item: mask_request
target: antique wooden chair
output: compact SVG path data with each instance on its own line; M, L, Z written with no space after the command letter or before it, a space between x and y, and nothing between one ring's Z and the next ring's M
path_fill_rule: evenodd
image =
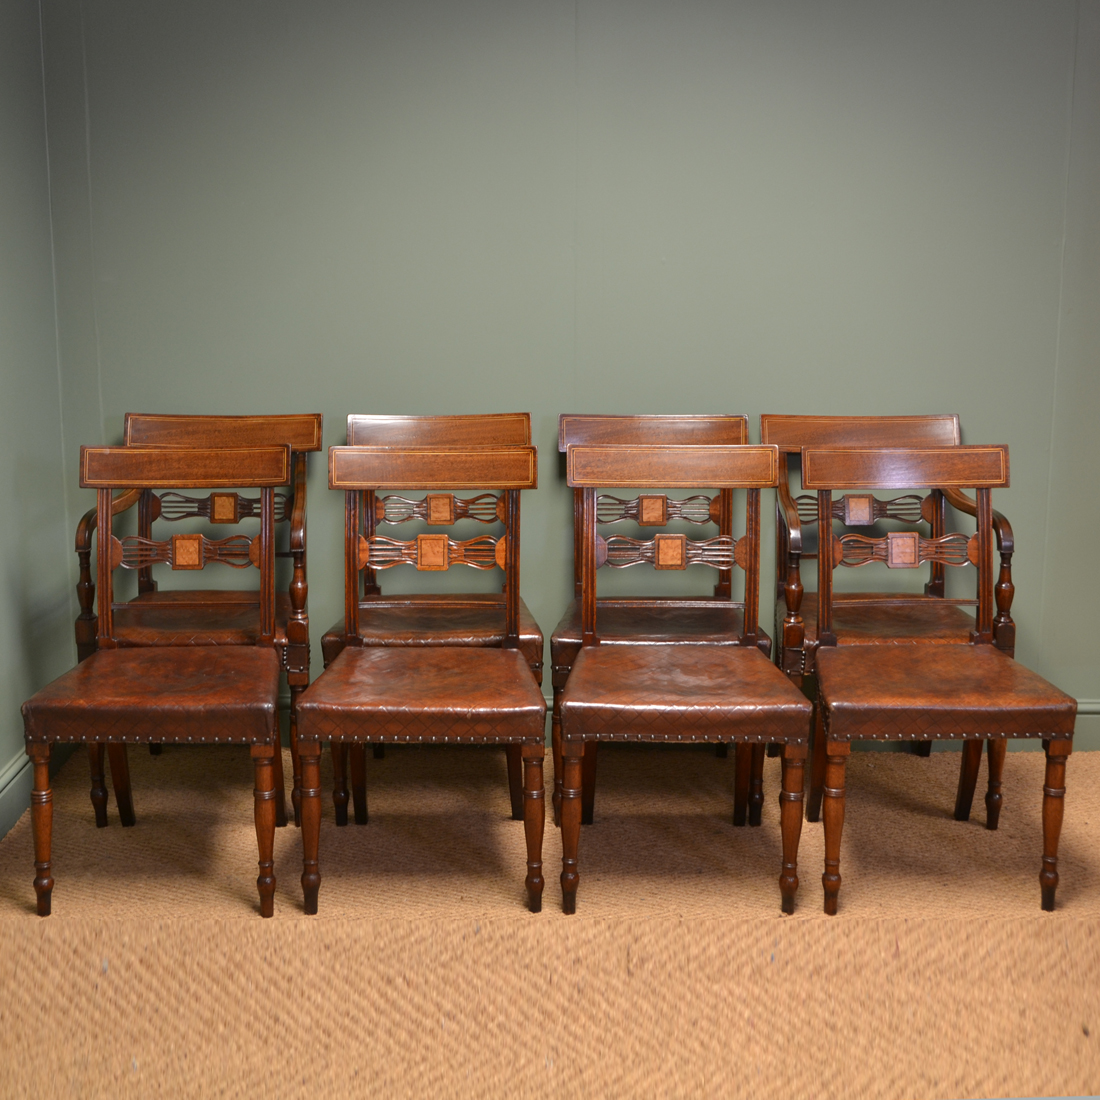
M285 523L289 530L286 550L276 550L276 556L293 560L288 591L276 593L275 643L290 688L290 736L294 776L292 799L296 824L298 820L300 770L297 764L295 702L309 682L309 633L306 564L306 455L322 447L322 414L250 416L129 414L125 417L124 444L146 448L234 448L291 446L293 473L291 494L276 494L276 523ZM138 596L114 607L115 636L120 646L258 645L257 592L235 590L159 591L149 565L137 568ZM231 492L199 497L136 488L115 498L112 514L118 515L137 505L137 535L151 541L155 519L171 522L201 518L214 525L233 526L260 516L260 499ZM79 661L96 651L97 621L93 607L95 590L90 569L92 535L97 523L95 508L82 517L75 540L81 575L77 588L81 611L75 625ZM287 824L281 754L275 756L277 825ZM105 808L97 811L97 824L106 825ZM102 787L103 777L93 772L93 784ZM158 752L160 745L152 742L149 751Z
M1072 748L1076 701L1018 663L995 645L993 565L994 533L991 488L1009 485L1008 447L951 446L925 449L803 448L802 485L817 492L818 524L817 680L818 694L816 741L822 745L824 762L825 912L835 914L840 883L839 852L844 813L846 761L852 740L962 740L963 762L955 808L958 821L969 817L984 739L990 744L986 827L996 829L1002 805L1001 781L1006 737L1041 737L1047 753L1043 806L1042 908L1052 910L1057 882L1057 849L1063 810L1065 761ZM837 645L832 575L838 566L858 567L874 562L893 568L916 568L926 562L955 567L974 566L977 576L976 614L966 640L942 645ZM837 512L861 518L878 510L873 491L934 487L943 490L976 489L976 534L939 533L927 539L915 530L890 531L882 537L832 531ZM845 491L842 499L834 502L833 491Z
M567 483L581 491L581 614L582 644L559 702L563 780L561 815L563 908L575 912L582 791L582 760L588 742L601 740L783 744L783 791L780 798L783 851L780 885L783 911L792 912L797 884L797 849L801 826L803 775L812 709L807 699L760 649L758 632L760 489L776 485L779 452L773 447L725 446L604 446L570 445L567 454ZM745 603L735 627L730 619L728 644L655 642L644 646L607 643L602 632L602 608L597 598L596 571L605 564L624 566L643 563L658 569L684 569L695 563L726 571L738 564L745 572ZM747 488L745 535L735 540L730 533L696 543L682 534L660 533L645 541L615 535L605 539L598 535L598 489L688 489L704 486L724 492Z
M496 593L382 593L376 567L368 563L362 572L358 622L359 643L366 646L504 646L506 634L505 595ZM427 416L348 415L347 442L350 446L392 447L437 452L451 450L467 451L493 447L528 447L531 442L529 413L506 414ZM379 497L369 488L360 503L365 537L374 537L380 525L395 526L416 520L431 528L449 527L464 519L487 525L498 523L504 517L504 498L489 492L467 499L438 493L419 500L393 495ZM347 773L350 769L355 822L367 822L365 745L333 743L337 825L347 824L348 789ZM544 637L522 598L519 603L519 646L539 685L542 679ZM522 764L519 744L506 746L512 819L523 819ZM348 634L346 619L341 619L322 636L322 648L326 668L344 648ZM375 742L374 754L381 757L385 745Z
M774 415L761 416L761 442L779 446L781 467L777 496L775 599L776 603L777 663L798 683L812 675L818 641L815 633L817 593L802 591L800 561L816 559L817 499L812 495L790 495L790 458L799 456L803 447L875 447L942 448L961 444L958 415L889 416L885 417ZM972 623L974 601L945 598L945 566L933 561L923 592L839 593L834 596L834 630L839 645L917 642L965 643ZM877 502L873 515L845 516L836 504L837 518L867 526L884 519L926 523L933 538L945 533L946 503L967 514L976 515L976 501L952 486L933 487L926 497L918 494ZM997 591L998 614L994 626L995 645L1012 655L1015 627L1011 619L1013 534L1007 519L994 512L994 525L1001 565Z
M720 567L712 597L602 597L599 601L602 642L615 645L692 644L730 644L742 631L743 604L732 599L732 569ZM614 415L562 414L559 421L559 450L564 453L572 445L635 446L739 445L748 442L747 418L736 415ZM663 527L676 520L700 526L716 524L720 538L732 534L732 491L721 489L715 498L699 494L682 500L654 494L629 500L606 494L597 499L597 522L604 525L632 522L641 527ZM553 801L555 822L560 819L562 780L558 702L582 643L581 615L582 489L574 489L574 598L551 636L553 699L552 737L555 771ZM763 801L762 778L764 746L738 745L734 823L759 825ZM585 744L582 778L582 824L590 824L593 818L598 742L590 741ZM770 637L759 631L758 643L765 653L770 652ZM724 755L725 743L715 746Z
M533 446L437 450L349 446L330 448L329 485L345 492L345 645L299 701L299 742L303 771L303 885L306 913L316 913L319 884L318 855L320 814L319 755L324 740L334 745L451 743L519 746L523 769L523 816L528 856L526 884L529 909L539 911L542 896L543 768L546 703L520 644L520 491L537 487L537 453ZM458 564L504 571L503 636L501 645L369 644L360 627L362 611L361 572L387 569L402 564L437 573ZM378 500L377 493L427 489L425 505L432 515L452 517L471 503L453 497L457 490L484 489L499 492L505 534L454 541L444 533L426 533L406 542L379 535L362 522L363 498Z
M272 859L276 796L273 764L277 754L277 704L279 661L275 648L274 487L286 484L291 476L291 452L286 446L243 449L152 449L133 447L84 447L81 451L81 487L97 489L97 576L99 597L95 651L22 705L27 751L33 762L32 818L38 914L49 915L53 882L51 874L52 795L49 785L49 758L54 742L88 742L93 761L93 799L98 824L106 824L106 793L102 786L104 748L111 754L112 774L124 825L134 824L125 746L148 742L250 744L255 766L255 811L260 863L259 889L262 915L271 916L275 884ZM177 570L198 570L212 562L260 570L260 587L254 608L256 644L247 646L127 646L116 631L113 574L115 568L144 569L161 562ZM243 534L216 541L185 533L160 543L141 536L114 537L112 489L139 494L166 487L221 490L260 489L260 531L253 539Z

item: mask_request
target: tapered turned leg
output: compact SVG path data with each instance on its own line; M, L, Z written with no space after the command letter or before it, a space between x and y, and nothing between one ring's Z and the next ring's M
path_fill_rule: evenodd
M1046 765L1042 814L1043 832L1043 853L1040 877L1042 910L1053 911L1055 906L1055 893L1059 880L1057 869L1057 853L1064 812L1066 758L1071 750L1071 742L1064 740L1050 740L1046 746Z
M594 801L598 760L598 743L594 741L589 741L584 743L584 750L582 758L582 803L581 824L592 824L594 813Z
M986 828L991 831L997 829L1003 801L1002 790L1002 779L1007 747L1007 740L1003 738L989 738L988 743L988 785L985 800L987 815Z
M300 827L301 779L301 769L298 744L297 715L297 703L302 693L307 685L299 685L291 684L290 689L291 699L289 721L290 748L291 752L293 781L291 796L292 809L295 827Z
M366 746L362 744L351 744L348 750L348 758L351 783L352 800L354 809L354 820L357 825L364 825L368 823L368 814L366 784Z
M963 742L960 768L960 772L954 816L956 821L969 821L980 765L983 744L982 740L968 740Z
M931 755L932 742L927 739L922 741L915 741L909 742L909 751L916 756L927 758Z
M553 819L555 826L560 826L563 782L563 770L560 713L560 690L555 686L552 711L551 726L551 736L552 756L554 775L554 787L552 797L552 807Z
M257 884L260 900L261 917L273 917L275 882L273 867L273 851L275 828L275 809L276 795L274 783L274 757L278 749L277 745L254 744L251 749L254 765L255 780L254 797L254 811L259 853L259 873Z
M845 779L846 763L851 747L847 742L829 742L826 746L825 780L823 790L823 807L825 848L824 871L822 878L824 893L824 912L829 915L835 915L837 911L837 900L841 882L839 870L839 855L845 808Z
M89 743L88 748L91 777L91 788L90 795L95 815L95 822L98 829L108 826L107 809L107 793L104 772L105 746L101 743Z
M523 790L523 815L527 855L526 887L529 911L534 912L541 911L544 882L542 871L542 852L545 817L545 805L543 776L544 744L519 746L524 775Z
M521 745L506 745L506 753L508 781L512 820L525 820L523 760Z
M749 795L751 786L752 746L748 743L735 743L734 800L733 822L734 826L742 826L746 824L748 813Z
M285 780L282 753L281 739L277 731L275 750L272 759L272 766L274 790L275 816L275 823L277 828L285 827L288 823L285 800Z
M797 854L802 826L804 778L804 766L807 752L806 745L784 745L782 760L782 790L779 796L782 842L782 869L779 881L783 913L793 914L795 897L799 882L797 875Z
M319 762L320 744L316 742L301 742L299 747L302 770L302 790L301 831L303 847L303 871L301 880L304 896L304 909L306 914L317 914L320 879L318 860L319 838L321 814L321 795ZM345 824L346 820L346 805L345 801Z
M806 805L806 819L811 822L818 822L820 815L825 780L826 758L826 740L821 715L821 705L817 702L814 709L814 729L811 747L811 769L809 794Z
M576 896L579 880L577 857L581 825L582 771L583 742L568 741L562 741L562 772L561 835L563 852L561 880L564 914L574 914L576 909Z
M135 826L135 820L126 744L107 744L107 754L109 762L112 782L121 824L125 827Z
M762 743L751 745L751 771L748 816L748 825L758 827L761 823L764 797L763 792L763 772L766 746Z
M49 781L50 745L43 743L36 743L27 747L33 762L33 783L31 795L31 816L36 875L34 881L37 903L37 915L50 916L54 880L51 873L51 858L53 811L53 797Z
M335 814L335 822L337 826L346 826L348 819L348 807L349 797L347 781L347 766L348 746L342 742L332 741L331 748L333 767L333 799ZM303 771L303 783L305 782Z

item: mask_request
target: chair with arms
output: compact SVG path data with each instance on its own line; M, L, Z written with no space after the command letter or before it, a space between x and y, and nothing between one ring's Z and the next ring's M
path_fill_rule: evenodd
M506 596L499 593L382 594L376 566L368 563L362 571L357 634L363 646L503 646L506 638ZM348 415L347 445L419 450L434 453L531 446L529 413L429 416ZM419 521L431 528L449 527L464 519L487 525L499 523L504 517L505 498L489 492L467 499L448 494L431 494L419 501L393 495L379 497L373 489L366 489L359 506L366 539L375 536L380 525L394 526ZM365 745L334 742L335 804L337 825L347 824L348 791L347 772L351 772L351 796L356 824L367 822ZM538 684L542 681L543 635L522 598L518 606L518 644ZM522 764L519 745L506 746L512 819L523 819ZM327 668L348 643L347 616L324 633L321 647ZM385 745L375 742L374 753L381 757Z
M152 742L250 744L256 772L255 813L260 859L259 889L262 915L271 916L275 883L272 858L276 798L274 763L277 753L277 705L279 662L275 647L275 487L287 484L291 475L291 450L284 446L243 449L155 449L132 447L84 447L81 451L81 487L97 489L97 558L98 604L96 648L73 668L22 705L27 751L33 762L32 819L37 874L35 880L39 915L49 915L52 895L51 856L52 804L48 773L51 745L57 742L87 742L90 748L93 775L102 776L104 748L109 749L124 824L134 824L125 753L127 744ZM212 563L260 570L260 586L253 605L255 644L214 646L173 645L127 646L116 626L117 605L113 602L113 573L118 567L144 571L159 562L178 570L199 570ZM141 494L168 487L219 490L260 489L260 533L210 541L200 534L179 534L161 543L139 535L114 538L112 490ZM92 794L97 816L105 824L106 795L101 782Z
M803 773L813 707L760 648L758 628L760 489L776 485L779 452L773 447L727 446L598 446L581 444L568 447L568 484L581 491L581 647L559 701L563 783L561 812L563 908L575 912L582 803L582 758L593 741L707 742L783 745L783 791L780 797L783 850L780 883L783 911L793 912L798 842L801 828ZM730 615L726 645L711 637L703 644L682 641L632 645L607 643L602 632L603 607L597 598L596 573L603 564L649 564L658 569L683 569L694 563L726 571L737 565L745 571L745 604L735 626ZM694 489L702 485L731 495L734 489L746 489L745 534L735 541L731 533L696 542L681 534L660 533L645 541L615 535L603 540L597 532L600 489Z
M306 456L322 447L322 414L247 416L128 414L125 419L124 444L142 448L241 448L290 446L292 454L292 493L276 495L276 524L286 523L290 531L286 550L276 550L276 556L293 559L289 591L276 593L275 646L286 674L291 697L290 728L294 781L292 799L296 823L298 819L300 772L297 764L295 702L309 682L309 627L307 607L306 546ZM259 644L256 592L233 590L160 591L148 565L138 567L138 596L114 608L115 637L120 647ZM152 540L154 521L176 522L203 518L213 525L235 525L260 516L260 499L235 493L215 493L201 498L173 492L159 494L148 488L121 493L112 503L115 516L137 506L137 537ZM78 589L81 611L75 625L79 661L96 651L97 620L93 608L95 589L90 570L91 541L98 517L95 508L86 513L77 528L76 547L80 568ZM281 754L275 756L277 824L287 824ZM97 825L106 825L106 808L97 804ZM104 778L93 769L93 789L102 789ZM159 751L159 744L151 743L150 751Z
M604 597L598 600L603 644L642 646L679 643L729 645L742 631L744 604L732 599L732 569L720 567L712 597ZM562 414L559 421L559 450L564 453L574 445L640 446L740 445L748 442L747 418L737 415L618 415ZM633 522L642 527L665 527L668 522L678 520L700 526L717 525L719 538L732 535L732 490L720 489L717 496L676 499L651 494L628 500L604 494L597 499L597 523L606 524ZM574 488L574 598L551 636L551 648L554 703L552 733L555 773L553 801L555 821L560 818L562 783L558 702L582 643L581 604L582 516L583 490ZM734 823L759 825L762 805L763 745L738 744ZM598 741L584 744L582 823L591 823L593 817ZM770 653L770 637L758 631L758 644L765 653ZM723 742L716 747L723 754L726 747Z
M516 746L523 766L523 817L527 848L527 897L532 912L541 908L544 805L542 775L546 705L520 639L520 491L537 487L537 454L534 446L525 446L439 450L350 446L330 448L329 488L345 491L345 644L299 702L299 741L303 770L303 885L306 913L316 913L319 886L318 855L320 815L319 756L322 742L353 747L368 744L475 744ZM460 563L480 569L502 568L504 576L502 639L500 645L369 644L361 630L362 600L360 574L403 564L438 573ZM471 503L453 498L456 490L485 489L501 494L497 506L505 527L503 536L482 535L462 541L432 531L405 542L378 535L362 519L363 499L378 501L380 492L427 490L426 507L452 516ZM429 615L426 633L433 637L434 621ZM399 497L379 500L386 508Z
M1076 701L1018 663L996 645L993 572L994 528L991 489L1009 485L1008 447L950 446L924 449L851 448L803 448L802 484L817 491L818 523L817 679L818 697L815 741L822 745L824 762L825 912L835 914L840 883L839 854L844 813L846 761L852 740L962 740L963 761L955 809L956 820L968 820L984 740L990 744L986 827L996 829L1002 805L1001 782L1006 737L1042 738L1047 755L1043 808L1042 908L1052 910L1057 882L1057 850L1063 810L1065 764L1072 747ZM945 567L975 567L977 581L976 611L967 639L936 645L838 645L832 575L838 566L858 567L876 562L891 568L914 568L929 562ZM878 510L873 490L928 488L976 490L976 534L938 533L927 539L915 530L890 531L882 537L832 531L837 513L862 518Z

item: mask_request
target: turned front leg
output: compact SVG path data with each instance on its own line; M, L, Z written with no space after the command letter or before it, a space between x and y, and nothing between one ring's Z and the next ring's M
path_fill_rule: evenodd
M541 911L544 882L542 871L542 854L545 814L543 767L545 751L544 744L516 746L519 751L523 767L523 816L527 855L526 887L529 911L534 912Z
M825 845L824 872L822 878L824 893L824 909L826 914L835 915L837 911L837 902L841 881L839 870L839 856L845 809L845 778L846 764L850 749L849 742L827 742L825 746L825 772L823 794L824 837Z
M302 742L299 747L302 772L301 831L303 847L303 871L301 880L304 896L304 909L307 914L317 914L320 879L318 858L321 812L320 761L320 742ZM345 800L345 821L346 825L346 804ZM334 750L338 747L333 743Z
M275 824L277 828L285 827L288 823L285 800L285 779L282 754L281 737L276 729L276 741L272 758L272 765L274 792L275 818Z
M766 746L762 743L757 743L751 745L751 769L748 814L748 826L757 826L761 825L764 798L763 791L763 772Z
M366 782L366 744L352 743L348 749L348 769L351 781L351 791L354 814L354 820L357 825L364 825L368 823L368 812Z
M956 821L969 821L980 765L983 745L982 740L967 740L963 742L960 765L960 774L954 816Z
M308 683L300 685L296 684L290 684L290 693L291 697L289 721L290 746L292 762L292 772L293 780L292 785L291 800L295 826L300 827L301 788L302 780L297 727L297 704L300 697Z
M1071 742L1067 740L1052 740L1046 743L1046 765L1042 814L1043 832L1043 853L1040 877L1042 910L1054 911L1055 893L1059 880L1057 868L1057 853L1064 812L1065 780L1066 759L1071 750Z
M734 798L733 825L738 827L747 824L749 797L751 786L752 756L752 745L746 742L737 742L734 751L735 762L734 769Z
M584 746L584 752L582 758L582 813L581 820L584 825L592 824L594 817L594 800L598 761L598 741L587 741Z
M561 834L563 851L561 881L563 897L563 911L567 914L575 913L577 892L579 880L578 867L578 853L581 819L583 742L562 741L562 773Z
M522 746L517 744L511 744L505 746L511 815L513 820L525 820L524 797L524 769L522 751Z
M797 875L797 857L803 818L804 767L807 751L806 745L783 745L782 768L782 790L779 796L782 840L782 868L779 881L783 913L793 914L795 897L799 882Z
M50 746L46 743L37 743L27 749L33 761L33 783L31 795L31 817L36 873L33 884L36 894L38 916L50 916L54 880L51 873L51 858L53 811L53 798L49 777Z
M94 811L96 827L101 828L108 826L107 807L107 792L105 784L104 762L105 758L105 746L101 743L89 743L88 749L91 778L91 785L90 796Z
M273 850L275 827L275 814L274 757L278 749L277 745L254 744L251 751L254 763L255 781L254 795L256 828L259 854L259 873L257 884L260 900L261 917L273 917L275 879L273 868Z
M822 707L819 699L814 708L814 723L811 750L810 790L806 806L806 819L811 822L819 822L825 781L826 757L826 738L821 715Z
M1007 740L1003 738L989 738L988 743L988 785L985 801L987 816L987 830L997 830L999 818L1003 802L1002 785L1003 772L1007 749Z
M347 826L349 797L347 781L347 768L348 746L344 743L333 740L331 744L331 749L333 768L333 798L336 826ZM303 771L303 783L305 782Z
M552 797L552 807L553 819L555 826L560 826L561 814L563 779L563 769L560 712L560 701L561 689L553 687L553 702L551 720L551 736L552 758L554 777L554 787Z

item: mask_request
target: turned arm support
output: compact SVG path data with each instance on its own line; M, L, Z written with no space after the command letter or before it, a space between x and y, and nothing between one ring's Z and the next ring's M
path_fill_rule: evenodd
M309 658L308 619L305 609L308 591L306 572L306 535L305 524L306 502L306 454L300 452L293 455L293 505L290 520L289 544L293 565L289 594L291 602L291 613L287 628L288 651L286 655L286 667L294 687L298 676L308 676Z
M791 495L787 476L785 456L781 456L781 473L777 487L777 513L781 524L777 548L780 556L778 563L780 574L777 579L784 596L786 607L783 626L782 640L783 650L800 653L804 643L804 624L800 613L803 591L800 575L800 557L802 549L801 525L797 505Z
M993 637L995 645L1010 655L1014 653L1015 625L1011 617L1011 607L1014 595L1014 587L1011 571L1011 561L1014 550L1014 538L1011 525L1004 515L994 510L992 514L992 525L1000 558L999 575L994 589L997 611L993 624ZM941 490L948 503L961 512L977 517L977 502L966 494L956 488L946 488Z

